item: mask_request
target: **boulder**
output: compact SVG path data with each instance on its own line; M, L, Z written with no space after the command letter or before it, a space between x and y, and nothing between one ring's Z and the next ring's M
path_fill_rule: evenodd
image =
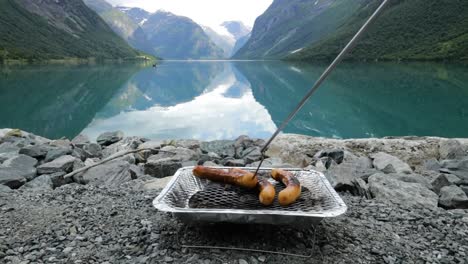
M466 194L468 195L468 186L460 186L460 187L465 193Z
M459 187L454 185L450 185L452 186L447 186L443 187L440 191L439 205L442 207L449 209L468 209L468 197L466 193Z
M466 150L464 148L458 140L450 139L448 140L444 140L440 141L439 146L440 159L442 160L449 159L459 159L464 157L467 156Z
M8 153L15 154L19 153L20 148L14 144L10 142L5 142L1 144L0 145L0 153Z
M43 144L39 145L34 145L23 147L24 148L20 149L19 154L23 154L34 158L40 159L44 158L47 154L48 151L53 149L54 147L51 146L46 144Z
M369 177L368 181L369 185L369 189L373 197L382 200L407 206L423 207L432 208L436 208L438 203L438 195L433 192L421 183L407 182L399 180L394 174L377 173Z
M82 149L86 152L84 153L87 159L88 158L102 157L102 150L101 145L94 143L88 143L90 144L85 144Z
M5 161L0 166L0 184L6 185L12 188L18 188L22 185L28 180L33 180L36 176L37 172L35 167L37 163L37 160L31 157L24 155L20 154Z
M67 184L69 184L73 182L73 179L71 178L66 178L65 180L64 176L67 174L64 172L55 172L57 173L50 174L46 174L51 180L53 184L53 188L57 188Z
M379 152L379 153L372 154L371 157L373 160L373 165L376 169L381 171L385 173L411 173L412 171L411 167L406 163L402 161L396 157L383 152Z
M199 149L200 147L201 142L199 140L187 139L180 139L176 140L166 140L163 142L163 146L171 146L184 148L194 150Z
M114 132L106 132L98 136L97 140L96 140L98 144L102 146L106 146L110 145L119 141L124 137L124 133L121 131L116 131Z
M446 160L441 162L442 167L440 170L441 172L455 175L456 176L463 182L468 182L468 158L465 158L461 160Z
M318 152L314 155L314 158L319 159L325 157L327 157L333 160L338 164L342 163L344 159L344 154L345 156L344 150L338 149L330 149L326 150L322 150Z
M358 196L364 197L368 199L372 199L372 195L369 189L369 185L362 179L360 178L356 178L351 181L351 182L353 185L351 192L353 195Z
M437 160L433 158L433 159L428 160L424 162L424 167L426 170L435 171L439 171L439 170L441 167L441 165L438 160Z
M74 145L79 148L82 148L85 144L89 144L90 142L90 140L86 135L80 134L74 138L71 142Z
M182 163L183 161L171 157L154 159L150 157L147 162L144 166L144 173L154 177L157 178L163 178L168 176L172 176L178 169L182 168Z
M444 187L452 185L448 180L446 176L448 174L438 174L440 175L431 182L432 188L433 191L439 194L441 189Z
M371 175L377 172L375 169L372 169L372 163L370 159L366 157L362 157L352 161L348 161L344 162L339 165L334 166L330 169L324 172L325 175L331 184L336 190L341 191L349 191L353 192L355 189L355 184L352 182L356 179L361 178L366 178ZM319 169L322 168L315 166Z
M49 150L47 153L44 161L47 162L54 160L62 156L68 155L72 153L72 149L71 146L66 147L60 146L62 147L57 147Z
M240 155L240 159L241 157L247 164L255 162L261 160L262 156L261 150L260 147L254 146L253 146L243 150Z
M77 174L73 176L74 181L79 183L86 184L98 185L111 186L115 187L121 184L132 180L132 174L130 171L131 164L123 160L118 159L89 169L82 173Z
M65 148L72 148L72 144L70 140L66 139L59 139L57 140L53 140L49 142L50 147L51 146Z
M68 155L66 155L58 158L50 162L41 165L37 167L37 170L39 174L50 174L58 172L69 172L73 169L73 165L76 159L75 157Z
M200 149L205 153L213 152L216 153L222 157L235 157L236 152L234 144L234 142L229 140L219 140L215 141L207 142L202 142L200 146Z
M26 189L45 190L53 190L54 185L49 175L42 175L28 182L22 186L21 187L20 189Z
M102 156L105 158L113 155L120 152L125 151L133 150L137 149L142 142L140 138L138 137L128 137L121 140L119 141L106 147L102 150Z

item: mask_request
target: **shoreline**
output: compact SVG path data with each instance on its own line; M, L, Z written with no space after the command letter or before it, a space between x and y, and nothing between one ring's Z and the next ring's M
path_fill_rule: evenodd
M344 140L317 138L283 133L275 140L266 154L265 167L298 167L322 172L349 207L345 215L324 220L314 228L276 227L257 225L240 226L227 224L186 226L152 207L152 202L179 168L196 165L214 166L255 167L261 157L259 150L265 141L241 136L235 140L210 141L182 140L148 141L138 137L127 137L118 131L101 134L95 143L81 135L71 140L63 139L51 140L19 130L0 129L0 259L8 263L31 262L89 262L91 258L96 262L125 263L217 263L303 263L303 259L263 252L246 252L193 249L183 248L180 243L217 246L257 248L273 251L303 254L310 251L313 259L326 263L346 262L351 263L464 262L468 249L465 242L468 232L468 139L450 139L430 137L416 137ZM66 174L128 150L137 151L66 178Z

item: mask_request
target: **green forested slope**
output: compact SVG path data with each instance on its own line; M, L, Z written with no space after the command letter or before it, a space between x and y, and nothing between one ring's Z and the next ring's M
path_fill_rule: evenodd
M94 57L100 59L133 58L138 56L138 52L132 49L125 41L115 34L103 20L80 0L58 1L47 0L39 2L31 2L23 0L0 0L0 59L19 59L38 60ZM34 10L34 14L29 10Z
M272 4L256 21L249 40L234 56L234 58L249 59L256 59L260 58L275 59L281 58L317 41L323 37L333 32L349 18L359 8L361 3L367 0L275 0Z
M468 1L464 0L393 0L376 22L355 48L348 58L363 60L371 59L390 60L468 60ZM333 59L376 8L381 1L377 0L366 0L355 14L342 24L336 32L325 37L320 41L297 53L290 55L288 59L304 60Z

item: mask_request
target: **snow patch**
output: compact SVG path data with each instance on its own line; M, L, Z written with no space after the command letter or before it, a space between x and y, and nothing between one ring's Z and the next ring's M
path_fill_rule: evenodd
M290 54L293 54L301 51L302 50L304 49L302 48L295 50L290 52Z
M140 26L144 25L148 19L144 18L146 19L144 19L141 21L139 23Z

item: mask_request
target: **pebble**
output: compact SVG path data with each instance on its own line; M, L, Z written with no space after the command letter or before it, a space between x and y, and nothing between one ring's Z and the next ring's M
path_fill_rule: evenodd
M63 253L68 254L73 250L73 247L66 247L63 251Z
M242 259L239 259L238 263L239 261L239 264L249 264L246 260Z

